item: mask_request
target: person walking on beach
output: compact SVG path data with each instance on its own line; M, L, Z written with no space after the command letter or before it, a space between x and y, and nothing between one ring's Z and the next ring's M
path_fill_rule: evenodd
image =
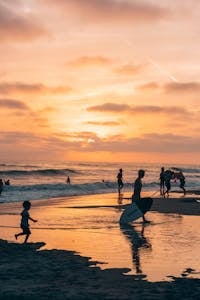
M163 166L161 169L160 178L160 195L163 196L164 194L165 182L165 178L164 174L165 170Z
M166 190L163 195L165 197L166 194L168 198L169 197L169 193L171 189L171 179L174 179L174 172L170 170L166 170L164 173L164 183L165 181Z
M38 221L32 218L31 218L28 211L29 211L31 207L31 203L28 201L24 201L23 204L24 209L23 210L21 214L21 222L20 226L22 230L23 231L15 235L16 241L19 236L24 235L26 236L24 242L25 243L26 243L31 233L30 229L29 228L29 223L28 221L30 220L34 222L36 222Z
M153 199L151 198L141 198L142 182L142 178L144 177L145 173L145 171L141 169L138 172L138 176L134 183L134 192L132 196L132 203L136 202L135 203L141 211L143 215L142 217L143 219L143 223L149 223L149 221L147 221L144 215L151 207L153 202Z
M120 167L119 172L117 175L117 178L118 190L119 195L121 193L121 189L122 189L124 185L122 180L123 176L123 171Z

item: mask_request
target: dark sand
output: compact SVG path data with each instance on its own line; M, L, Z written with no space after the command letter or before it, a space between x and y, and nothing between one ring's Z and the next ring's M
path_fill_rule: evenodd
M133 275L127 276L122 274L129 270L121 269L112 269L102 270L96 266L96 262L89 261L89 258L80 256L73 252L61 250L38 250L44 243L31 243L26 245L14 243L9 243L4 240L0 240L0 298L5 300L24 299L30 300L35 299L70 299L74 300L89 299L113 299L154 300L179 299L183 300L194 299L200 299L200 279L188 278L189 274L193 271L190 269L186 270L179 278L173 276L171 282L148 282L140 275ZM200 215L200 203L196 202L195 198L186 197L177 199L154 199L153 210L163 213L173 213L193 215Z
M43 243L33 243L24 245L9 243L0 239L0 283L1 287L0 294L0 299L30 299L75 299L79 300L84 299L154 299L200 299L200 279L187 279L187 273L183 274L182 278L173 278L173 282L162 282L150 283L137 276L128 276L122 275L122 269L115 269L101 270L95 266L95 262L90 262L87 258L79 256L72 252L57 250L49 250L37 251Z

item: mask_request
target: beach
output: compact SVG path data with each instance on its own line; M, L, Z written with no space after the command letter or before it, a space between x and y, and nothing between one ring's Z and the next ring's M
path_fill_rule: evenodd
M1 286L0 299L132 299L198 299L200 295L200 272L198 259L200 240L198 235L200 207L198 191L192 192L185 197L180 194L171 194L169 198L155 198L151 211L146 214L151 223L144 228L139 220L133 227L119 228L119 218L124 208L130 201L126 199L119 200L115 194L95 195L32 201L31 216L38 219L38 223L30 225L32 233L28 245L22 245L23 237L15 241L14 234L20 231L19 226L21 207L21 202L1 203L0 222L1 229L0 254L0 282Z

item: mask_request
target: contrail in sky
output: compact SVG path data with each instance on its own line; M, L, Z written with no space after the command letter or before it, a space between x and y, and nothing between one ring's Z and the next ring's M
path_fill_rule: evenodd
M165 74L172 82L177 82L175 83L179 82L171 73L162 67L156 62L153 59L149 58L147 59L149 63L150 63L154 66L161 72ZM126 41L126 43L128 46L132 46L132 42L128 41Z
M167 77L172 81L177 83L178 81L172 74L163 68L157 63L151 59L148 59L148 61L160 71L165 74L166 74Z

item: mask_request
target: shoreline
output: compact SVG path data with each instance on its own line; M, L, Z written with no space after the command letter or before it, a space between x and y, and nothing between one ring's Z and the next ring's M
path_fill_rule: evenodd
M170 196L171 197L165 198L158 196L152 196L153 202L151 209L151 211L156 211L162 213L173 213L189 215L200 215L200 190L192 190L187 192L187 193L184 197L180 191L171 191ZM94 197L99 198L109 196L106 198L111 198L118 199L118 193L111 193L80 195L64 196L54 197L42 199L38 199L30 200L33 207L51 206L55 204L69 200L83 199L87 197L89 198ZM130 194L132 193L126 192L121 198L112 205L106 205L106 204L92 207L107 207L120 208L125 209L126 205L131 203L131 199ZM0 201L0 207L7 208L10 206L18 207L19 206L21 207L23 201L19 201L7 202ZM145 191L142 196L144 197L149 196L149 191L147 192ZM4 214L1 210L0 215ZM188 205L186 204L190 204L190 208Z

